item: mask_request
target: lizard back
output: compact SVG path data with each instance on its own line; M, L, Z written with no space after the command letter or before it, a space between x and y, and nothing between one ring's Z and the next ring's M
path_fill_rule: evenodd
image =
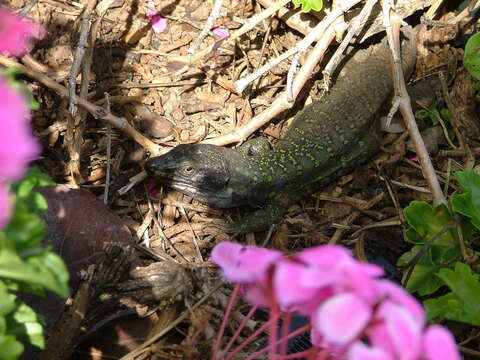
M375 121L375 115L390 95L393 87L391 69L390 51L387 44L383 42L368 49L359 51L346 61L330 91L325 93L322 98L305 107L294 119L286 134L271 151L265 151L252 158L252 163L257 169L258 182L269 183L275 187L280 188L293 184L293 186L306 185L315 181L332 180L331 175L342 169L347 169L371 156L377 146L371 146L370 142L374 141L378 142L378 125ZM409 32L409 37L402 43L402 65L405 76L409 77L414 67L416 56L416 44L413 32Z

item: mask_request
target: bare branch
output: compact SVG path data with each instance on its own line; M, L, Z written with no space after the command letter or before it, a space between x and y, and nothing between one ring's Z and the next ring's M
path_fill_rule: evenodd
M252 118L248 123L241 127L236 128L232 133L203 141L205 143L220 145L224 145L236 142L242 142L255 131L283 111L290 108L293 105L287 100L287 95L285 92L278 96L268 109ZM323 57L325 52L335 36L333 25L326 29L321 39L319 39L295 78L292 88L293 96L297 97L305 82L309 79L312 72L317 64Z
M354 36L360 31L365 23L366 19L370 16L373 6L377 3L377 0L368 0L358 16L355 18L353 23L346 35L332 57L324 69L323 73L325 77L323 82L328 86L326 87L328 90L329 81L335 69L338 65L347 46L351 41Z
M189 54L193 54L197 50L204 39L206 37L213 26L215 21L220 14L222 3L223 5L223 0L215 0L215 2L211 12L205 23L204 27L201 32L193 43L190 47L187 52Z
M407 130L414 145L422 168L422 172L427 182L433 197L433 201L435 205L446 203L445 197L442 191L437 177L427 150L416 123L411 105L411 101L406 89L404 77L400 57L400 28L402 20L391 8L388 0L383 2L383 11L385 24L387 32L387 39L390 47L393 60L393 65L392 74L394 82L395 98L394 102L398 102L400 111L404 119Z
M245 88L250 83L289 57L297 53L304 53L314 41L321 37L329 26L340 16L362 0L347 0L342 2L340 6L325 17L319 24L314 27L308 35L294 46L279 56L263 66L253 73L237 81L235 85L238 93L242 93Z
M116 116L104 110L103 108L92 103L83 98L74 95L77 99L78 105L86 110L95 118L103 121L122 131L147 150L154 156L160 153L159 146L137 131L125 118ZM16 61L0 55L0 64L9 67L14 67L18 68L27 76L41 83L45 86L53 90L63 98L68 98L69 94L68 89L59 84L49 77L33 70L21 64Z

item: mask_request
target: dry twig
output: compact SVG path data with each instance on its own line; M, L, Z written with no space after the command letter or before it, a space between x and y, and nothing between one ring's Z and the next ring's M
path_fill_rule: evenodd
M265 73L289 57L297 53L304 53L314 41L323 36L327 28L340 16L362 0L347 0L341 3L341 6L329 13L319 24L315 26L307 36L296 44L296 45L260 68L255 72L235 82L237 93L242 93L245 88L252 82Z
M274 4L274 6L270 7L248 19L243 26L234 32L226 39L221 40L202 50L190 56L186 56L172 57L172 60L178 61L182 61L188 63L188 65L178 71L177 73L182 73L189 69L190 64L202 58L208 54L219 46L219 42L224 45L233 43L238 38L251 30L259 23L263 20L270 17L274 14L281 8L285 5L291 1L289 0L280 0Z
M215 2L211 12L205 23L205 24L201 32L193 43L190 47L187 52L189 54L194 54L196 50L197 50L204 39L206 37L213 26L215 21L220 14L221 7L223 3L223 0L215 0Z
M366 20L371 13L373 7L378 0L368 0L358 16L354 20L349 30L339 46L330 60L323 71L324 76L324 84L326 85L326 89L328 90L331 76L332 76L335 69L338 65L347 46L351 41L356 34L361 30Z
M71 178L70 182L73 184L84 183L80 168L81 150L83 139L83 134L85 127L85 113L81 111L77 113L77 104L75 95L76 93L76 79L82 67L82 83L81 88L88 88L88 79L84 75L85 70L84 59L85 55L88 51L93 52L91 49L92 44L88 44L89 33L92 13L97 1L95 0L89 0L81 15L81 20L80 31L77 45L74 54L73 64L67 77L69 94L69 103L68 110L69 114L67 122L67 130L65 134L64 141L70 157L68 164L68 169L70 170ZM84 98L86 94L82 94L82 90L80 90L79 96Z
M103 121L122 131L147 150L154 156L160 153L160 149L158 145L153 142L137 131L125 118L116 116L111 113L106 112L102 107L97 106L90 102L76 95L74 95L77 99L78 105L86 110L95 118ZM45 86L53 90L62 97L67 98L69 97L68 89L54 81L54 80L47 76L4 56L0 56L0 64L9 67L15 67L19 69L27 76L41 83Z
M139 355L143 353L145 348L151 345L157 341L175 327L190 316L192 312L202 305L207 300L224 284L219 282L212 290L196 303L189 309L184 311L177 319L157 333L152 335L149 339L132 351L121 358L120 360L133 360Z
M269 108L252 118L246 125L237 128L229 134L223 135L203 142L218 145L224 145L236 142L242 142L256 130L267 123L278 114L290 108L292 105L288 100L285 92L273 102ZM309 55L301 69L299 71L293 83L293 96L296 97L310 76L317 63L322 59L325 52L331 42L334 38L335 34L333 26L329 26L321 38L317 43Z
M387 31L387 40L392 51L393 65L393 74L395 97L393 103L394 112L398 108L403 116L407 130L413 143L421 165L423 174L431 191L435 205L446 203L446 200L441 188L430 158L416 123L412 109L410 98L406 90L400 55L400 27L402 23L402 19L391 9L389 1L385 0L383 3L383 10L385 26Z

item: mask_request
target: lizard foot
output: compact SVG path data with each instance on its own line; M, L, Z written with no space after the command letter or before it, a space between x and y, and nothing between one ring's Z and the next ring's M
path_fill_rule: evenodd
M214 227L218 228L221 232L228 234L232 234L231 237L232 239L237 237L238 236L247 232L248 232L248 229L243 229L242 223L241 222L229 223L223 223L214 221L204 225L206 226L204 227Z

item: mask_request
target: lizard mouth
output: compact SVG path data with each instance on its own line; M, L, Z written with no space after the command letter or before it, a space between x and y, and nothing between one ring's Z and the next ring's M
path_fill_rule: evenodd
M195 185L188 182L175 180L170 182L166 181L162 181L165 185L171 188L179 191L189 196L198 201L213 207L222 208L228 207L227 204L229 204L231 200L229 195L224 193L219 189L212 189L208 187L200 187Z
M178 190L191 196L196 199L204 198L208 198L213 192L212 190L207 187L197 185L183 179L180 179L172 177L170 179L164 178L161 182L167 186L176 190Z
M206 184L200 184L196 183L190 178L186 178L176 173L175 169L161 169L156 168L154 173L155 177L162 185L179 191L191 197L196 200L211 206L223 208L223 204L228 202L230 198L228 195L224 195L220 188Z

